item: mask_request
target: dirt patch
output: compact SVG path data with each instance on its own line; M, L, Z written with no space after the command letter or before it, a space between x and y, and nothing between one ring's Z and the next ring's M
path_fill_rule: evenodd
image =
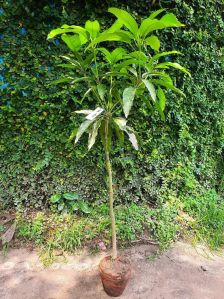
M132 263L132 277L126 289L120 298L125 299L224 299L224 259L222 255L213 255L205 251L203 247L193 248L190 245L178 242L174 247L159 257L154 259L155 246L146 245L136 246L129 249L125 250L125 254L130 255ZM31 252L26 249L12 249L6 257L0 254L0 299L7 299L97 299L103 299L110 298L105 293L98 275L97 266L100 260L105 254L90 256L85 252L81 255L73 257L69 256L66 263L62 262L55 263L47 269L44 269L39 260L36 252Z

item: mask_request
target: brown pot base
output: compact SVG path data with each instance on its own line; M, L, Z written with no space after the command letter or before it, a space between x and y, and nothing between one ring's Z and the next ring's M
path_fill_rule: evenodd
M120 296L123 292L130 278L131 274L131 269L130 262L127 258L123 257L119 257L115 260L113 261L110 256L106 256L108 257L103 258L100 263L99 266L99 271L100 275L104 288L105 291L109 296L116 297Z

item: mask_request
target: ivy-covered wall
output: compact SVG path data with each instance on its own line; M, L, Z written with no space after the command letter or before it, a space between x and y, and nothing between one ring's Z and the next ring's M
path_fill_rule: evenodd
M113 162L116 174L114 186L116 190L117 201L146 201L153 204L157 201L163 199L181 198L186 195L199 192L204 188L216 188L219 192L223 192L224 182L223 170L224 136L224 13L224 5L222 0L218 0L130 1L115 0L111 1L65 1L24 1L3 0L0 5L0 200L5 204L20 204L30 207L46 207L50 196L56 192L69 191L79 192L82 198L93 202L106 200L106 183L104 167L100 144L88 153L84 142L76 147L66 142L71 130L79 121L72 112L78 107L77 103L83 90L82 85L72 90L67 86L50 86L50 82L59 76L61 69L55 66L60 60L60 55L67 51L60 39L55 39L53 43L46 40L49 30L63 24L84 24L85 20L97 18L104 25L112 22L112 16L106 12L108 7L113 6L127 9L140 19L148 16L151 11L163 7L175 13L182 23L186 24L185 28L165 30L162 34L162 50L180 50L184 55L177 59L191 70L192 78L176 76L176 84L187 94L185 99L170 93L166 111L167 119L164 125L155 113L148 114L143 106L138 114L133 108L133 117L142 145L140 152L134 152L127 143L124 150L120 151L114 147Z

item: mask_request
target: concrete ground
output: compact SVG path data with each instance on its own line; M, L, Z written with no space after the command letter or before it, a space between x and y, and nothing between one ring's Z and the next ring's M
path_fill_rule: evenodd
M184 243L178 242L169 250L159 257L154 258L155 247L151 245L143 245L135 246L124 251L124 254L129 255L132 262L132 277L124 293L120 298L125 299L224 299L224 257L221 255L214 255L205 251L202 247L194 248ZM110 298L104 293L102 285L97 272L97 265L103 254L91 256L84 252L77 256L68 256L66 262L61 261L55 263L45 270L38 258L37 252L24 249L11 249L6 257L0 253L0 299L103 299Z

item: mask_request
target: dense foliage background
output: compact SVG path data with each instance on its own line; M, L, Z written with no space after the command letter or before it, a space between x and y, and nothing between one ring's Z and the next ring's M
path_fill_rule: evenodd
M0 167L0 200L5 204L24 205L28 207L44 207L48 205L50 196L55 193L75 191L84 199L95 202L106 200L105 173L102 154L97 147L88 153L85 144L76 146L67 142L71 130L79 123L79 119L72 112L79 107L77 103L83 91L82 85L75 89L71 89L67 86L49 86L50 82L59 76L61 69L56 66L61 54L68 51L59 38L50 43L45 39L50 30L65 23L70 24L83 25L87 19L97 18L103 26L113 21L113 16L106 12L108 7L113 6L127 9L140 19L148 16L151 11L163 7L176 14L179 20L187 26L179 29L168 29L162 32L162 50L180 50L184 55L177 60L191 71L192 79L176 72L176 85L186 93L186 99L171 93L166 107L167 121L163 124L156 113L149 114L143 106L138 115L133 108L133 117L142 145L140 152L135 152L126 144L125 150L120 152L114 148L115 187L117 191L117 202L136 201L145 201L153 204L162 200L170 200L200 193L205 189L215 189L222 194L224 186L223 166L224 140L224 28L224 5L222 0L216 0L130 1L119 0L53 1L17 1L3 0L0 5Z

